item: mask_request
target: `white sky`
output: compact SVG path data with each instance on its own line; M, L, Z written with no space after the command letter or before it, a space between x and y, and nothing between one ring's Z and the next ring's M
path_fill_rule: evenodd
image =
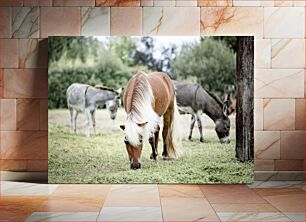
M154 40L155 48L156 52L155 50L154 56L159 57L160 55L161 50L162 52L163 47L167 47L173 44L177 46L178 53L180 51L182 44L192 42L199 41L201 37L197 36L152 36ZM109 36L95 36L96 38L102 42L105 42L106 40ZM136 36L134 37L141 38L140 36Z

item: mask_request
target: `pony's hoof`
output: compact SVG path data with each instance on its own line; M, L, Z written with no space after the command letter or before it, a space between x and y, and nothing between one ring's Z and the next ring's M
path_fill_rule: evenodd
M192 141L192 137L190 136L189 135L188 140Z
M153 154L151 154L150 157L150 159L157 160L157 156L153 156Z
M204 140L203 138L202 138L200 138L200 142L202 142L203 144Z
M163 160L170 160L169 156L163 156Z

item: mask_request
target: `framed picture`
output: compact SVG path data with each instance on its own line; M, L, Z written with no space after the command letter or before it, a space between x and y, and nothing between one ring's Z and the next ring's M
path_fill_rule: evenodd
M249 183L253 182L254 137L253 133L254 81L254 38L249 36L220 36L216 37L200 36L169 37L129 36L107 37L102 36L82 37L59 37L48 38L49 55L48 76L48 105L49 109L48 120L49 131L48 140L48 175L49 183L168 183L201 184L220 183L224 184Z

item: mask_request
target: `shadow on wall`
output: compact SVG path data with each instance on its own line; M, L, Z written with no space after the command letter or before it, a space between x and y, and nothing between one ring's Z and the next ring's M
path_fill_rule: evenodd
M19 39L19 56L18 65L19 69L8 69L1 73L3 81L0 82L1 90L1 98L8 99L4 101L13 101L16 99L12 106L13 110L3 107L1 115L3 119L7 120L6 116L14 116L13 126L10 130L3 124L1 124L1 156L1 172L2 170L1 180L24 181L32 181L47 182L48 160L48 99L48 74L47 70L48 52L48 39L39 40L33 39ZM15 111L15 115L11 113Z

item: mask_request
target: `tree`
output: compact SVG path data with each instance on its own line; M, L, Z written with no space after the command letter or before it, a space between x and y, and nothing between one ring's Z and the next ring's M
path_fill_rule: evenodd
M207 90L215 93L219 96L223 96L226 90L229 85L235 85L235 55L233 51L227 47L223 41L215 40L212 38L206 38L201 41L187 44L183 45L180 53L175 60L172 65L173 72L174 78L183 80L185 79L192 80L200 84Z
M248 37L237 37L237 90L236 123L236 156L238 160L243 162L253 160L254 158L254 121L253 117L254 107L254 37Z

